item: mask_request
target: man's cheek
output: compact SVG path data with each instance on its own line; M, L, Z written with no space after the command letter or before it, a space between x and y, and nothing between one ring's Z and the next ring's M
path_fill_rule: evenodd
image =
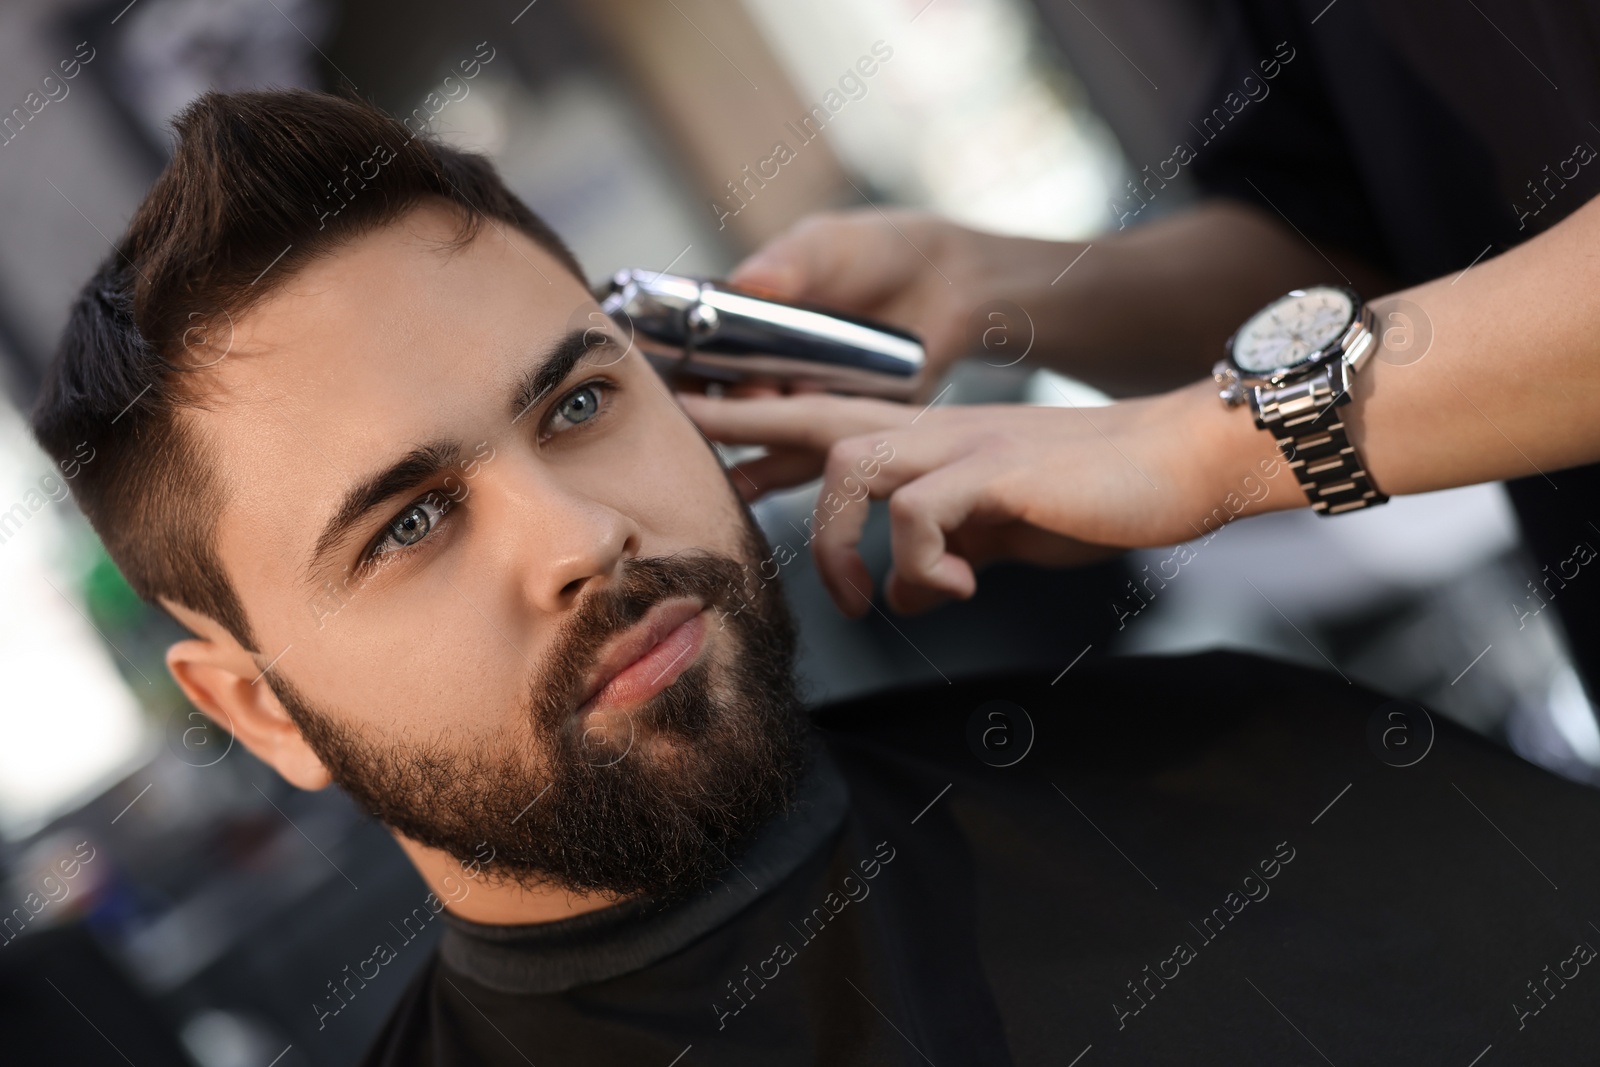
M670 412L656 413L664 416L624 459L628 466L629 498L616 504L626 513L637 515L642 525L658 522L681 544L734 555L743 543L744 516L730 478L736 482L741 475L727 472L712 447L674 403ZM651 462L640 462L638 456L654 457Z

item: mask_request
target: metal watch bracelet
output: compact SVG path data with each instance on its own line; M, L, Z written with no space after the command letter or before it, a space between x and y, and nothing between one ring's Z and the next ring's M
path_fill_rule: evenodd
M1250 390L1249 401L1258 427L1271 433L1316 513L1329 516L1382 504L1389 498L1374 485L1350 442L1339 409L1349 402L1349 369L1343 359L1334 359L1306 379L1278 387L1258 386Z

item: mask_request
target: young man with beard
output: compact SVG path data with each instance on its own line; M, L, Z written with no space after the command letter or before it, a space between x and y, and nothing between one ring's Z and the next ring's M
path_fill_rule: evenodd
M715 454L620 329L601 327L574 258L479 159L424 140L364 103L297 91L205 95L180 118L175 156L77 303L34 418L38 437L59 460L87 441L97 457L73 483L82 507L133 586L192 631L167 660L190 700L299 788L339 785L381 818L448 911L441 951L403 997L370 1064L1240 1063L1330 1051L1335 1060L1414 1063L1511 1041L1546 1063L1593 1035L1592 1015L1507 1016L1525 978L1587 936L1581 908L1600 885L1600 802L1490 747L1323 675L1233 656L1075 667L1061 678L999 678L874 697L808 716L792 676L795 635L776 586L757 577L764 541ZM329 181L382 148L388 161L327 221L317 212ZM1402 769L1380 761L1397 727L1430 732L1424 756ZM1570 890L1559 897L1493 833L1498 827ZM453 893L462 864L488 857L483 879Z

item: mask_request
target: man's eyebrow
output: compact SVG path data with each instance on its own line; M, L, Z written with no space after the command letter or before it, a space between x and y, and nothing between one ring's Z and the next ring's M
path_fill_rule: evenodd
M317 539L307 573L315 574L321 569L328 555L376 508L459 464L463 450L459 442L440 440L421 445L385 469L367 477L348 490ZM510 407L514 423L570 375L577 363L594 348L620 349L624 347L607 332L591 327L572 330L516 382Z
M563 337L547 355L523 375L514 390L511 406L512 421L516 422L569 375L576 364L592 350L602 348L617 350L623 348L609 332L593 327L574 330Z
M319 536L312 554L309 571L313 574L320 570L328 555L373 511L385 503L459 464L462 452L460 442L440 440L418 446L388 467L362 480L348 490Z

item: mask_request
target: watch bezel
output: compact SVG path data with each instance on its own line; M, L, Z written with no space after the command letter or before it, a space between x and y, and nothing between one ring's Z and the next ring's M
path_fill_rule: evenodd
M1221 384L1225 376L1234 379L1242 390L1257 386L1277 387L1302 378L1336 357L1345 359L1359 342L1364 331L1370 331L1371 314L1358 294L1350 286L1320 284L1292 290L1271 301L1246 318L1226 341L1224 358L1217 364L1214 373ZM1267 372L1248 370L1239 365L1234 356L1235 341L1246 325L1281 302L1311 296L1310 289L1329 289L1344 293L1351 303L1351 313L1339 334L1321 349L1299 362ZM1353 370L1358 369L1360 358L1366 354L1363 350L1347 360Z

